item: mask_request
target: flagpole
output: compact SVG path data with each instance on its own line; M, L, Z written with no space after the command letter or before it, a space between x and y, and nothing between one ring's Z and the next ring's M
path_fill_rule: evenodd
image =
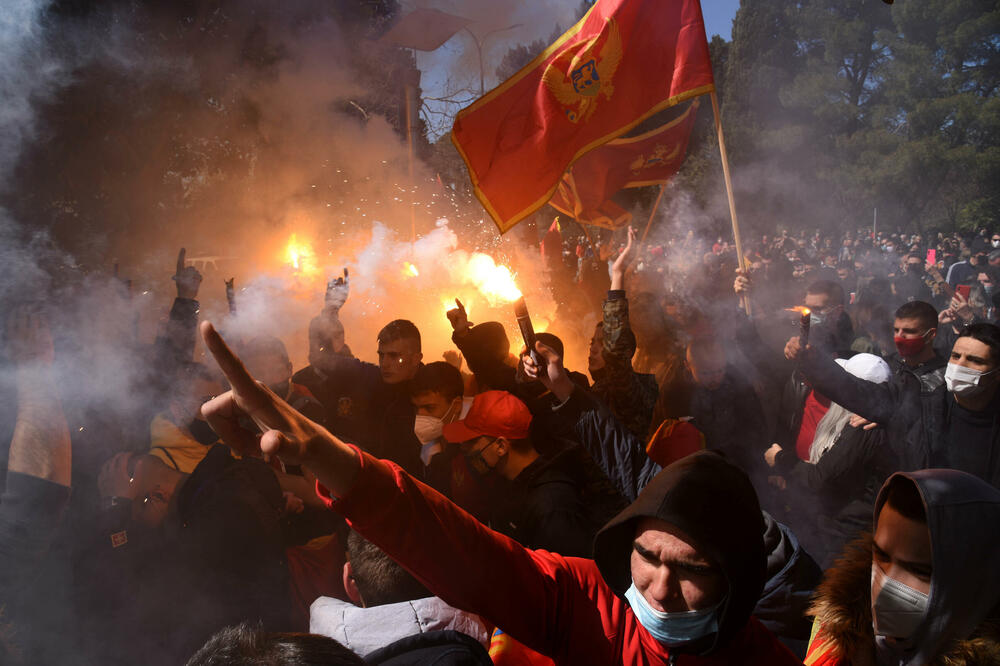
M653 206L645 229L641 239L640 240L640 244L644 244L661 201L666 187L666 180L661 186L657 197Z
M724 141L723 131L717 95L714 89L710 93L725 183L733 231L738 257L738 263L741 273L746 274L746 264L735 206L733 190L727 154ZM747 315L751 316L751 305L749 297L745 295L741 298L743 307Z

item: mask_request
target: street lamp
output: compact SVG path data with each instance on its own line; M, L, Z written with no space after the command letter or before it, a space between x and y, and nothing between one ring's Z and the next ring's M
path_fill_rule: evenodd
M472 38L477 49L479 66L480 80L480 98L485 94L484 78L485 80L483 57L482 44L486 39L492 35L520 27L523 25L518 23L502 28L495 29L488 32L480 38L467 27L463 27L462 30L466 31Z

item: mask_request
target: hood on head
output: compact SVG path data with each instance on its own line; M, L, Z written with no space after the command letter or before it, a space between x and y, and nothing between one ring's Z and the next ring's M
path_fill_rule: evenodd
M622 598L632 582L630 561L637 522L645 517L657 518L673 524L691 537L699 549L720 566L727 581L728 591L719 619L719 632L714 642L705 652L711 652L718 645L724 644L746 624L761 593L765 579L764 523L756 494L746 474L716 453L702 451L685 457L661 470L641 492L633 503L609 522L595 537L594 558L604 579L616 594Z
M886 499L887 489L894 478L903 477L914 483L924 503L931 540L933 572L926 616L915 633L922 638L914 649L910 664L927 664L954 641L967 638L1000 604L1000 568L994 565L1000 552L1000 531L994 528L1000 524L1000 491L975 476L955 470L930 469L911 472L898 472L888 478L879 493L874 509L875 523Z

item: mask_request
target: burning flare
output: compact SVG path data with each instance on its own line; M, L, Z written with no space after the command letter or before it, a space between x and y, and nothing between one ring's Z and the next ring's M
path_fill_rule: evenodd
M295 233L292 233L285 247L285 262L292 267L293 271L296 275L310 276L316 273L317 269L315 263L315 254L311 244L306 241L300 241Z
M470 259L465 271L466 276L487 299L493 307L499 303L512 303L523 296L515 283L513 274L507 266L496 264L491 256L481 253L474 253Z
M407 278L419 276L419 272L416 266L410 262L406 261L403 266L403 274L404 278Z

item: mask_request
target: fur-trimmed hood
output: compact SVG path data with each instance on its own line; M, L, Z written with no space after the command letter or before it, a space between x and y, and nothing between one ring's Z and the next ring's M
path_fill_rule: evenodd
M979 569L954 570L960 565L966 567L990 567L991 559L974 557L975 562L966 558L984 538L964 530L957 535L952 531L956 527L968 527L955 510L962 504L961 513L975 513L985 519L989 513L972 509L967 479L953 478L958 472L939 470L926 470L904 475L916 484L927 508L935 562L928 614L917 633L922 636L916 654L904 663L926 663L932 654L931 666L974 666L1000 663L1000 618L989 600L998 594L989 574L984 577ZM875 666L877 662L871 612L872 536L869 534L849 545L844 554L827 573L817 592L811 611L819 623L824 642L835 647L838 663L854 666ZM884 488L876 507L876 513L884 500ZM981 585L977 593L971 593L972 586ZM945 516L951 525L943 526ZM985 604L985 609L973 608ZM965 539L954 540L964 534Z

